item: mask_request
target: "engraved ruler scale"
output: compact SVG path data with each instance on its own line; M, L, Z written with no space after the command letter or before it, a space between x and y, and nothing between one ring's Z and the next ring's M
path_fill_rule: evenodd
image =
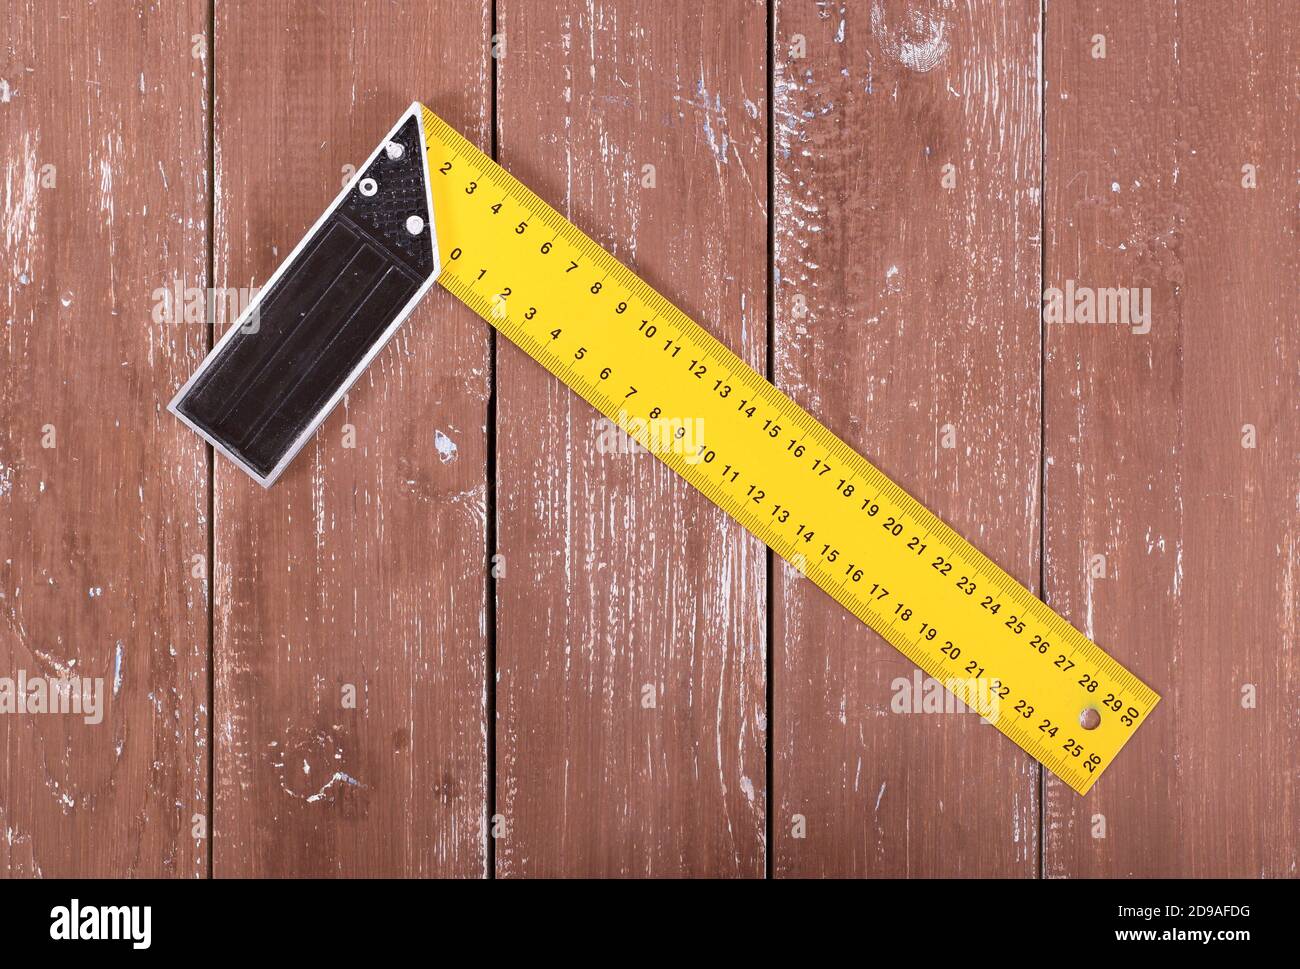
M265 486L274 481L433 283L439 283L973 709L1080 794L1085 794L1160 700L1157 694L906 493L889 478L433 113L417 103L410 108L172 401L171 410Z

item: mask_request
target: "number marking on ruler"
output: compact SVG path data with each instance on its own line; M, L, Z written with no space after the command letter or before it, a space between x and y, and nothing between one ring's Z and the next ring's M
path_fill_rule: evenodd
M426 108L423 118L442 271L438 282L844 606L1080 794L1085 794L1160 699L1155 692L1069 624L677 308Z

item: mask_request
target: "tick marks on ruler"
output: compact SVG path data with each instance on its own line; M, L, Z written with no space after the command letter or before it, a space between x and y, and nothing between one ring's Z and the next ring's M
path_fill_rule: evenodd
M1132 677L1115 664L1079 670L1079 636L949 529L658 294L492 165L439 165L450 224L461 227L442 282L641 444L646 423L686 413L703 415L709 437L692 449L652 448L654 453L937 679L988 680L1007 709L1002 731L1045 764L1078 763L1062 773L1076 790L1084 790L1145 714L1129 698ZM1099 729L1088 750L1060 727L1081 717L1077 691L1122 715L1110 729ZM556 230L540 247L531 238L536 219ZM478 181L506 189L497 203L485 203Z

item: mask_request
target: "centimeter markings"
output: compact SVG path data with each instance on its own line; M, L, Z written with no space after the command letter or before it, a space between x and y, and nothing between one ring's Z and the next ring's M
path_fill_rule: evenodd
M918 665L1079 793L1087 791L1159 700L1158 695L616 259L425 107L423 117L442 270L439 283ZM1087 710L1098 723L1086 729L1079 719ZM691 436L695 425L702 425L706 441Z

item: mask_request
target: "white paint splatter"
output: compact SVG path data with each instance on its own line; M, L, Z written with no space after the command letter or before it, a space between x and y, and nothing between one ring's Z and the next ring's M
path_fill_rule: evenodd
M715 167L721 175L721 164L729 164L729 152L733 150L728 131L727 113L720 96L716 94L711 96L707 89L705 77L702 73L694 85L693 98L687 99L677 95L673 99L679 103L688 105L698 112L701 129L709 148L715 159Z
M451 439L442 431L435 429L435 442L434 443L442 463L446 464L456 459L457 455L458 447L455 442Z
M61 662L52 655L34 647L31 652L46 665L57 671L59 675L65 678L71 676L75 670L76 662L75 658L66 662Z
M739 784L742 791L751 805L755 802L755 790L751 779L747 776L742 775Z
M886 22L886 15L882 0L874 0L871 12L872 32L879 46L884 53L911 70L920 73L928 72L938 65L947 54L950 44L945 35L948 28L947 20L920 10L912 9L905 14L906 21L900 28L892 29Z
M106 156L100 159L100 211L107 214L111 222L114 214L113 188L112 141L110 137L106 143Z
M113 694L116 698L120 692L123 683L124 663L124 644L120 640L116 642L114 665L113 686Z
M3 212L4 246L11 252L24 253L36 238L39 194L38 178L39 164L38 158L39 138L32 130L23 131L21 150L6 153L7 157L4 184Z
M902 291L902 281L900 277L900 268L895 264L888 267L885 273L885 292L889 294L896 294Z
M336 771L329 780L320 788L318 792L307 797L306 802L313 803L325 799L330 788L336 784L341 783L351 786L357 787L361 786L358 781L345 773Z

